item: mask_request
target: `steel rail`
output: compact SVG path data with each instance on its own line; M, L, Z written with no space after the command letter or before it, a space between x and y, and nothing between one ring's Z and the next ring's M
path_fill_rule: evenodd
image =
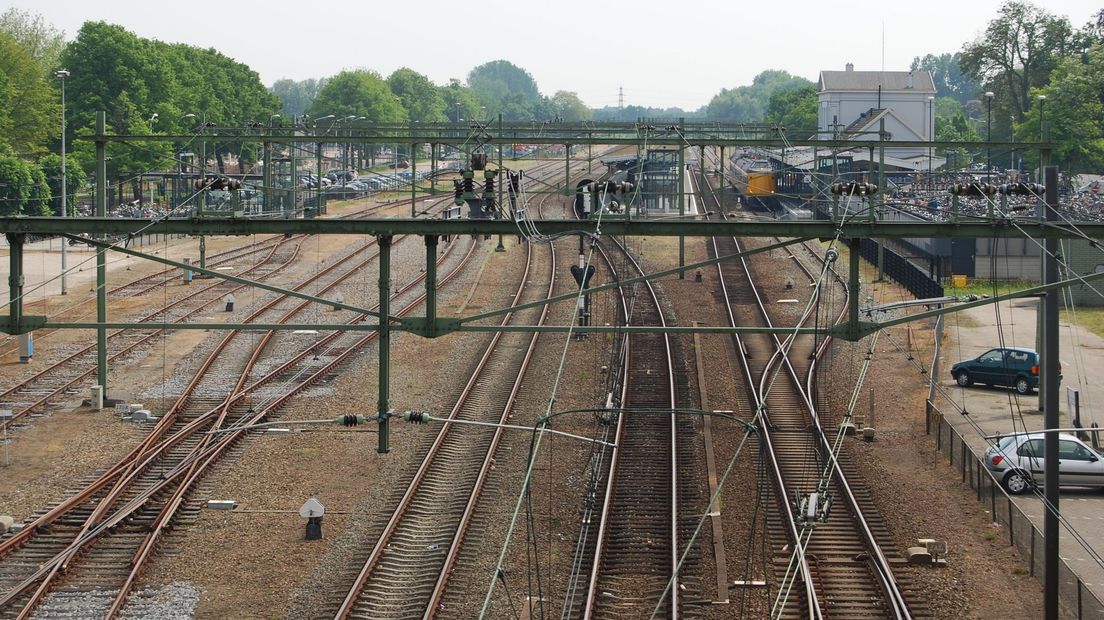
M34 382L45 379L57 372L67 364L79 362L79 358L88 354L97 348L92 344L54 363L2 393L0 399L11 397ZM97 370L94 366L77 375L20 410L14 412L9 424L30 414L36 407L45 406L53 399L71 389ZM214 282L190 295L179 299L139 319L137 325L144 323L164 324L164 319L156 320L168 310L194 300L196 296L227 284L223 281ZM112 362L123 357L141 346L165 333L167 329L161 328L151 332L109 356L108 361ZM214 298L174 319L172 323L181 323L221 301L222 293L218 293ZM135 330L129 329L120 329L108 334L109 341L127 335ZM285 267L297 258L301 243L292 255L277 267L277 271ZM234 293L248 286L242 284L230 288L227 293ZM259 263L242 273L249 273L262 266L264 263ZM275 252L275 247L265 260L271 259ZM258 279L266 279L273 274L268 274Z
M785 346L776 334L770 334L777 347L760 380L760 391L765 395L767 377L773 364L778 363L782 364L796 387L806 408L807 413L814 426L814 435L829 463L833 476L843 492L852 518L860 530L862 541L874 560L872 566L875 578L891 604L891 611L898 620L912 617L895 582L892 571L877 541L874 536L854 494L832 452L820 422L816 407L788 357L783 354ZM756 300L764 319L769 326L773 326L765 305L757 289L753 289ZM795 262L816 282L817 278L795 257ZM836 318L837 322L846 315L847 309L846 304ZM746 260L740 258L748 272L749 282L752 277ZM815 294L819 295L819 286Z
M362 337L333 360L289 390L267 407L254 415L254 419L259 419L307 386L325 375L355 351L375 338L376 334L372 332ZM148 466L156 457L197 430L208 425L210 415L219 411L221 407L212 410L188 424L179 432L163 441L150 450L143 466ZM319 341L263 378L233 397L235 402L240 401L246 393L273 379L295 362L302 359L341 333L336 332L328 338ZM181 472L178 470L128 504L124 514L117 513L107 521L113 525L137 509L155 494L179 477ZM474 243L468 253L454 271L440 281L442 286L453 278L469 261L474 250ZM74 544L84 545L106 529L98 526L85 539ZM204 465L204 469L220 454L227 443L220 443ZM425 299L424 292L400 313L407 314ZM424 279L424 273L399 291L396 296L408 291ZM367 315L363 314L349 321L350 323L366 319ZM238 431L226 436L236 439L242 432ZM137 571L133 571L127 583L132 583ZM66 553L64 552L55 557L54 563ZM6 600L0 602L0 607L11 598L10 593ZM31 580L43 574L41 570ZM136 472L132 472L130 478L136 477ZM213 360L215 356L211 356L208 361Z
M615 489L616 475L620 466L619 457L621 451L626 449L623 442L625 413L620 413L618 417L615 445L612 451L611 460L603 502L603 507L596 539L596 546L584 609L584 620L590 620L593 616L597 600L597 586L605 546L608 536ZM669 417L669 449L670 469L669 477L670 495L667 499L670 523L668 535L669 556L670 610L669 619L676 620L679 616L680 596L681 590L678 575L679 549L678 524L678 463L677 445L678 439L676 415L673 410ZM673 355L669 334L663 333L663 345L666 365L669 405L672 410L677 407L677 394L674 379ZM651 281L646 281L646 289L656 310L660 326L666 326L663 310ZM623 254L640 274L646 273L624 245L614 241ZM629 407L631 375L627 375L622 388L623 407ZM626 360L632 360L631 336L625 346ZM632 365L630 361L625 366L627 374ZM632 318L626 315L626 323Z
M144 468L133 467L143 455L139 453L129 469L125 469L105 498L101 499L85 521L76 537L82 543L72 545L58 557L61 558L41 581L36 591L17 617L22 620L29 615L45 595L58 575L67 571L69 563L95 538L86 538L86 535L105 513L110 510L120 495L128 489L131 481L140 476ZM205 361L177 402L163 418L166 424L158 426L165 429L175 422L177 413L189 402L200 381L206 374L211 365L241 332L235 331L226 334ZM314 275L307 281L297 286L295 290L303 289L355 258L375 244L367 243ZM285 298L278 296L250 314L245 321L255 319ZM327 290L353 274L361 267L375 259L374 255L362 260L361 264L330 285ZM247 376L256 358L255 354L239 375L239 381L242 376ZM155 431L148 436L145 445L158 441L161 435ZM297 307L296 312L303 307L305 303ZM7 596L0 604L6 604Z
M406 490L393 511L387 523L349 589L334 617L338 619L348 618L353 612L370 577L377 568L396 531L406 516L407 509L421 489L422 484L446 442L453 427L444 423L420 464ZM465 406L476 385L483 377L484 370L494 354L504 333L496 332L487 346L446 419L455 419ZM523 363L517 372L509 397L499 416L501 421L509 414L536 342L535 336L530 341ZM532 245L527 245L528 249L524 273L511 303L516 303L523 295L532 263ZM477 475L479 483L485 480L486 472L501 433L501 428L495 430L491 446L484 458L483 465ZM467 527L467 518L480 490L477 485L470 497L462 517L463 526ZM438 588L443 587L440 575L431 597L439 597ZM511 320L513 313L508 313L502 320L503 325ZM455 544L448 554L454 562L456 549ZM454 541L463 536L458 529L454 534ZM424 614L431 615L433 606L429 605ZM446 563L441 573L447 572L449 567ZM542 313L542 318L547 312L546 308Z
M801 539L791 505L787 500L790 496L772 439L770 424L760 424L760 436L765 444L769 467L777 494L782 500L778 502L783 510L787 532L793 545L799 545ZM757 418L767 405L761 391L755 389L756 382L752 375L745 354L747 350L739 334L733 333L732 338L741 361L740 365L748 394L753 401ZM797 567L802 580L808 617L812 620L818 620L823 617L807 560L803 553L797 556ZM724 273L722 263L716 263L717 273L725 304L725 310L730 326L736 327L737 323L733 310L727 280ZM721 255L715 235L709 239L715 256ZM707 185L719 211L722 206L712 187ZM745 272L750 286L751 279L745 263Z

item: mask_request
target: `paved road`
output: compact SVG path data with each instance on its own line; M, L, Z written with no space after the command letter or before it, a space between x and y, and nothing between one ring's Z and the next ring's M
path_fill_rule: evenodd
M935 377L943 390L943 401L936 404L947 413L946 418L966 440L975 453L982 453L987 445L982 435L1043 429L1043 415L1038 411L1039 395L1017 396L1011 389L978 387L959 388L951 378L948 370L955 361L976 357L993 346L1018 346L1036 348L1037 302L1032 299L1001 304L999 327L996 310L991 306L964 311L962 318L948 317L940 377ZM1060 357L1063 373L1060 413L1062 426L1070 426L1066 396L1070 387L1080 390L1082 424L1088 426L1094 421L1104 428L1104 339L1063 321L1060 325ZM1063 488L1060 500L1060 511L1100 555L1104 556L1104 489ZM1059 553L1099 599L1104 600L1104 569L1063 529ZM1015 498L1015 502L1041 531L1043 519L1042 502L1032 494ZM951 413L963 407L968 412L972 425L964 416ZM949 405L948 398L958 406Z

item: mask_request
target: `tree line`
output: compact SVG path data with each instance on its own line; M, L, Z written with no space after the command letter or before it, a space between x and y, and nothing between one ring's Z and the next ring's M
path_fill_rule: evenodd
M438 84L411 68L403 67L385 77L368 69L348 70L322 79L280 80L267 88L254 70L214 50L141 38L121 26L95 21L86 22L71 41L40 17L13 8L0 15L0 215L58 213L60 189L61 89L66 89L67 192L72 196L85 185L94 160L93 144L72 141L75 134L93 132L97 112L105 111L109 133L200 135L204 126L284 123L301 116L363 119L367 122L434 122L491 119L549 121L633 121L642 117L683 118L736 122L760 122L792 129L816 129L817 94L814 82L781 70L764 70L748 85L722 89L698 110L636 106L588 108L573 91L542 95L531 73L504 59L475 66L464 79ZM1070 172L1100 171L1104 164L1104 9L1082 28L1030 2L1011 0L1002 5L981 34L957 52L916 56L910 69L931 71L938 95L933 107L936 139L1043 141L1054 143L1053 161ZM145 171L171 171L195 144L114 144L109 145L108 177L113 183ZM256 146L224 145L208 140L209 153L221 171L233 160L241 167L257 161ZM1034 165L1029 153L1025 165Z

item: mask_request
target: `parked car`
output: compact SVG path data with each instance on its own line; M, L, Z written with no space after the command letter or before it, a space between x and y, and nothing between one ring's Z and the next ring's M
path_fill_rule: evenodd
M1014 434L1001 438L997 444L986 449L984 460L986 466L1010 494L1021 494L1043 481L1044 463L1044 433ZM1059 471L1059 485L1064 486L1081 486L1104 487L1104 461L1101 453L1071 434L1060 433L1058 437Z
M1013 387L1018 394L1025 395L1038 387L1040 370L1038 356L1034 349L1014 347L997 347L989 350L974 359L961 361L951 367L950 373L959 386L968 387L976 383Z

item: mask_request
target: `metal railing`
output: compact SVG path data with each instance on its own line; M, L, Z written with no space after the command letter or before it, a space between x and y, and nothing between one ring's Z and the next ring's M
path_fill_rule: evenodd
M929 277L927 273L888 247L883 247L883 261L885 274L905 288L917 298L922 299L941 297L944 295L944 287L938 282ZM862 257L874 265L878 265L878 243L870 239L863 238L860 243L860 252Z
M1044 577L1043 534L1005 491L967 444L960 433L948 422L935 404L929 398L926 409L926 427L928 434L934 434L938 450L948 459L952 467L961 474L962 482L975 490L977 500L990 509L993 521L1005 527L1009 546L1015 546L1023 558L1027 559L1030 574L1041 581ZM1104 619L1104 602L1088 588L1063 559L1059 563L1059 613L1062 618L1077 619Z

